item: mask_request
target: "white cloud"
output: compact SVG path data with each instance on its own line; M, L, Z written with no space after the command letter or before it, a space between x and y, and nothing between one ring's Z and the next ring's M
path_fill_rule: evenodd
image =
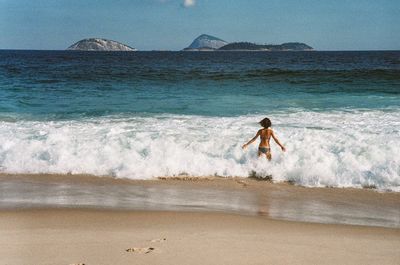
M196 4L196 0L184 0L184 4L183 2L184 7L191 7L195 5Z

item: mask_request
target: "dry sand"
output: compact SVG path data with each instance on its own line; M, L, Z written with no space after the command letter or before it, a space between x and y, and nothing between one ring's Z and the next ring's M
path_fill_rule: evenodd
M219 213L136 211L117 211L86 209L38 209L34 210L0 210L0 265L28 265L84 264L88 265L137 264L302 264L400 264L400 229L396 229L360 226L319 224L271 220L263 217Z

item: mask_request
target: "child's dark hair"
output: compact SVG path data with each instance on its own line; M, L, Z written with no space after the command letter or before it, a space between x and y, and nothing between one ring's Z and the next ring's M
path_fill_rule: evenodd
M272 126L272 124L269 118L265 118L259 122L260 125L265 128L268 128Z

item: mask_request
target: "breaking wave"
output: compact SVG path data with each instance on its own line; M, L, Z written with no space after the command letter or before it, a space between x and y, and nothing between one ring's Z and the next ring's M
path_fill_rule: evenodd
M255 143L244 152L240 146L251 138L258 129L257 122L263 117L259 115L250 115L235 117L207 117L203 116L163 114L154 116L107 116L64 121L11 119L0 121L0 172L5 173L41 173L111 175L118 178L145 179L161 176L174 176L184 174L195 176L206 176L215 175L227 177L232 176L248 177L253 172L262 177L272 175L274 181L290 181L301 185L315 187L323 186L344 187L375 187L381 190L400 191L400 113L396 111L371 110L367 111L343 111L321 112L306 111L293 113L278 112L270 115L278 138L287 146L287 152L283 153L272 143L273 161L268 163L264 158L257 158L257 147Z

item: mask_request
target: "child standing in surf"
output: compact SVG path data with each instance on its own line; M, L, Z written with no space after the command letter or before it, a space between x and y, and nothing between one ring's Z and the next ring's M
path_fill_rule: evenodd
M243 150L244 149L249 145L252 143L260 136L260 143L258 149L258 154L259 158L262 154L265 154L267 159L270 161L272 157L271 154L270 142L271 136L277 144L281 147L282 151L286 151L285 147L282 145L275 135L272 129L271 128L272 124L269 118L264 118L264 119L259 122L259 124L264 128L259 130L258 130L257 134L247 143L242 146Z

